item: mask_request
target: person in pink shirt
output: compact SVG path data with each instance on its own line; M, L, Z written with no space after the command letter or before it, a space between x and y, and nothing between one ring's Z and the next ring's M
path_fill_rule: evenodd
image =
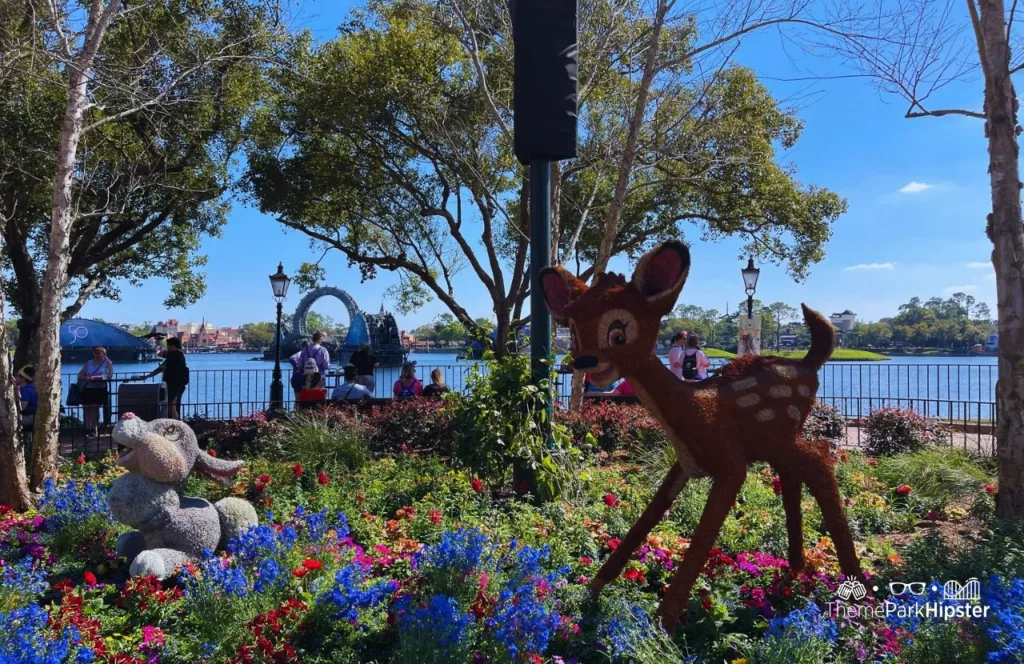
M623 396L635 396L635 392L627 380L623 378L613 391L612 394Z
M395 382L393 389L394 397L398 399L417 398L422 396L423 388L422 382L416 376L416 367L415 363L404 363L399 380Z

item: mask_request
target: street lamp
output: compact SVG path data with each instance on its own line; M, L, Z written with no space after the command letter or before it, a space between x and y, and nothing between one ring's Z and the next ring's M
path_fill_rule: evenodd
M275 345L275 363L270 390L270 410L277 413L283 409L284 401L284 389L280 364L282 305L286 297L290 280L283 270L283 265L279 262L277 272L269 277L271 284L274 298L277 303L277 315Z
M753 319L753 296L755 292L759 274L759 269L755 267L752 256L748 260L748 265L741 270L742 275L745 286L745 291L748 297L747 304L748 319Z

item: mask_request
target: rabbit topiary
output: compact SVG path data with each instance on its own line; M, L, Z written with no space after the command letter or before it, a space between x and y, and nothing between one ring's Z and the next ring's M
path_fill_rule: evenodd
M147 422L128 412L115 426L112 439L129 449L119 457L117 464L130 471L113 482L107 501L116 520L136 529L119 537L116 547L118 553L132 561L129 572L133 577L151 575L161 579L167 578L182 564L200 558L205 550L223 548L230 539L258 522L256 511L249 502L229 496L213 504L203 499L181 496L180 492L188 476L195 471L230 486L243 462L217 459L200 450L194 433L189 426L176 420L160 419Z

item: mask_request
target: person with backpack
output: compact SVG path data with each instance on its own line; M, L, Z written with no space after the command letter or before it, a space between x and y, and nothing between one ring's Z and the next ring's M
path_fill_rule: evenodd
M297 399L299 393L305 385L305 367L307 360L313 359L320 374L326 376L330 367L330 356L328 350L320 344L326 335L321 331L315 331L312 336L312 343L308 344L299 352L288 358L293 370L291 383Z
M710 366L710 362L705 353L699 347L699 337L695 334L691 334L687 340L687 349L683 352L682 367L682 379L688 381L697 381L707 379L707 371Z
M688 334L686 330L682 330L674 335L671 342L671 347L668 354L669 362L669 367L678 378L683 379L683 370L682 372L684 351L687 341Z
M403 366L399 380L394 383L393 390L395 399L401 399L416 398L422 396L423 388L422 382L416 378L415 369L416 364L407 362Z
M180 420L181 399L186 388L189 383L189 369L182 348L182 341L177 337L171 336L166 341L167 348L164 354L164 362L153 371L141 377L143 379L151 378L162 373L164 382L167 386L168 410L168 418Z

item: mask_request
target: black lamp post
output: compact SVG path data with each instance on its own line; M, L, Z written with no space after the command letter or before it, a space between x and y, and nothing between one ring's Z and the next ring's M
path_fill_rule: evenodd
M753 309L753 296L755 292L759 274L759 269L755 267L752 256L748 260L748 265L744 268L741 271L745 286L745 291L748 297L747 302L747 307L748 319L752 319Z
M282 411L284 404L284 390L280 362L282 306L286 297L290 280L283 270L283 266L280 262L277 272L269 277L275 299L277 303L277 315L275 345L275 363L270 390L270 410L274 412Z

